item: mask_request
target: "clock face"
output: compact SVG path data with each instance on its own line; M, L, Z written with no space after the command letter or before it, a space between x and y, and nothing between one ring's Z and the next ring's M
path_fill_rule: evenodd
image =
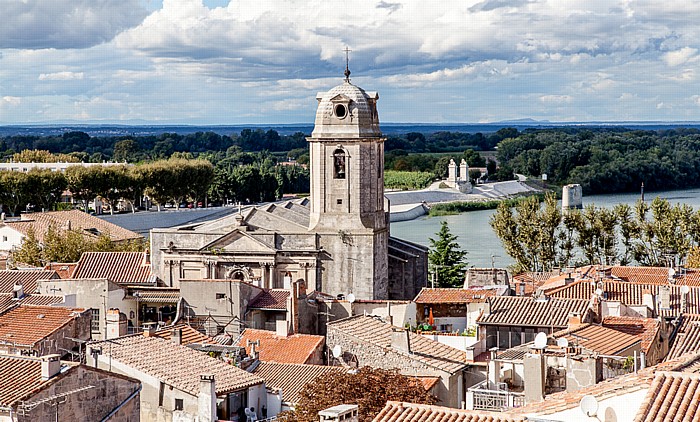
M347 108L345 105L341 104L337 104L334 108L334 113L337 118L342 119L346 117L347 115Z

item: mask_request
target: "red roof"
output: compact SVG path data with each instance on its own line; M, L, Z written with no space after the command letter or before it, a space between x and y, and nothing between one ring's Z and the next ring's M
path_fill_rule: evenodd
M16 402L50 381L42 381L41 376L41 361L35 358L8 356L4 356L0 355L0 388L0 406L5 407L10 407Z
M253 341L260 340L260 346L256 348L259 354L259 360L267 362L290 363L307 363L312 361L318 350L322 348L325 342L325 337L312 335L300 334L289 335L285 337L276 335L276 332L272 331L253 329L248 328L242 334L238 346L246 348L246 352L250 354L250 348L247 344L248 340Z
M373 420L373 422L436 422L440 421L459 422L524 422L526 419L522 417L509 415L503 413L483 411L467 410L449 408L441 406L388 401L385 406L381 411Z
M84 252L77 264L72 277L74 279L100 279L105 278L119 284L152 284L156 282L156 278L151 272L151 264L146 262L146 255L142 252Z
M177 329L181 329L181 344L186 345L194 343L202 344L200 343L216 344L216 341L212 338L200 332L185 323L172 326L164 327L156 331L153 335L162 339L169 341L171 341L173 331Z
M22 305L0 315L0 342L7 344L15 344L23 346L32 346L43 339L52 334L77 318L83 316L86 310L82 308L74 308L47 306Z
M681 322L668 354L665 359L668 360L674 359L679 357L686 353L700 351L700 315L696 314L683 314L681 317Z
M63 296L38 295L26 295L19 299L14 299L12 294L0 294L0 314L20 304L37 305L42 305L46 306L63 302Z
M635 418L636 422L671 421L693 421L700 420L700 410L698 406L698 397L700 397L700 374L676 372L658 372L648 390L645 399L639 409Z
M614 329L614 330L637 336L642 341L641 346L643 351L648 352L661 327L660 321L652 318L642 318L619 316L608 316L603 318L602 325L605 327Z
M267 289L263 291L252 300L248 306L248 308L255 309L282 310L287 310L287 302L290 296L290 290L274 289Z
M461 304L481 302L485 302L487 297L497 296L497 289L474 289L452 288L423 288L413 301L419 304Z
M0 293L12 293L14 284L18 283L22 284L24 293L28 294L36 292L37 281L45 279L54 279L59 278L57 273L54 271L32 270L2 270L0 273Z
M46 270L51 270L57 273L59 278L64 279L68 279L72 277L74 270L78 263L49 263L43 268Z

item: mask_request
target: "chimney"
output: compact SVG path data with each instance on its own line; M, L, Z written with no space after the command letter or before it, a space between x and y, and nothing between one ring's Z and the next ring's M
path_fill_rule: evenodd
M392 330L391 344L392 348L396 349L403 352L410 354L411 352L410 339L408 330L396 328Z
M19 282L16 282L13 286L13 299L20 299L24 297L23 285Z
M217 400L214 375L208 374L200 375L200 390L198 398L198 422L216 422L217 418L216 407L216 402Z
M60 355L56 354L49 355L41 356L41 380L45 381L50 379L59 373L61 368Z
M146 337L151 337L155 335L155 329L151 327L150 327L143 330L143 336Z
M287 337L288 335L288 328L287 321L283 319L281 320L276 320L276 335L282 337Z
M118 308L111 308L107 311L106 318L106 322L107 328L106 339L112 339L120 337L127 335L127 327L128 323L125 315L121 313Z
M577 312L571 312L568 317L568 330L572 330L576 328L582 324L581 318L581 314Z
M393 318L391 308L391 302L389 301L387 301L387 322L391 325L393 326Z
M349 405L342 404L344 405L339 405L323 410L318 413L319 418L319 422L358 422L358 405L355 404Z
M148 266L151 262L150 261L150 250L148 249L146 249L144 253L145 257L145 262Z
M171 339L172 343L178 345L182 345L182 330L181 328L177 328L172 331Z
M649 291L647 290L643 292L642 303L645 306L650 309L652 313L655 311L655 304L654 295Z
M528 353L524 355L523 362L524 376L523 374L525 400L527 404L542 401L545 395L545 388L546 382L545 373L546 375L545 359L543 354L535 353Z
M519 296L525 296L526 287L526 283L524 282L520 282L519 285Z

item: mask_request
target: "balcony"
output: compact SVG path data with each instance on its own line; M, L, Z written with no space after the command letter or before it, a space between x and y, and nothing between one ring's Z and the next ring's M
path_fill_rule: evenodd
M525 403L524 393L520 392L508 391L508 387L505 383L493 384L485 380L471 388L467 389L467 408L473 410L498 411L502 411L523 406Z

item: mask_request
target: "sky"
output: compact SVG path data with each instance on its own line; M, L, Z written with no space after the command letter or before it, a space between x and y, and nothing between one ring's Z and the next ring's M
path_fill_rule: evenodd
M558 122L615 121L700 121L700 2L688 0L439 0L118 0L0 0L4 23L0 28L0 124L57 123L136 123L209 125L313 123L317 93L342 83L345 64L344 47L349 47L351 82L380 96L378 107L381 122L476 123L530 118Z

